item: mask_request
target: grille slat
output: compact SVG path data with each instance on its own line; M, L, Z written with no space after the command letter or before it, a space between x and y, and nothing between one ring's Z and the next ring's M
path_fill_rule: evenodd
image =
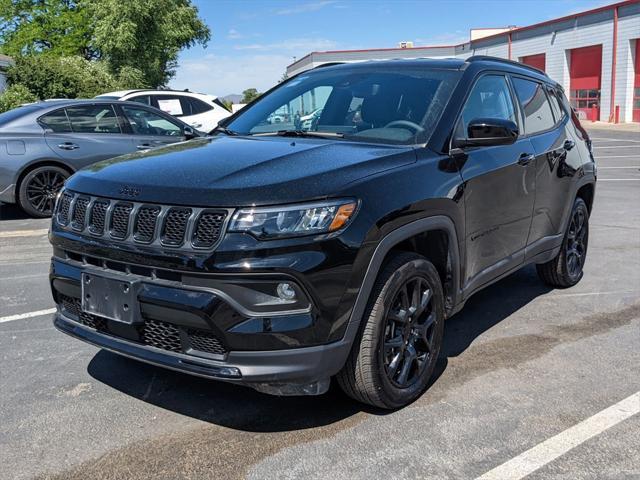
M104 231L106 217L106 213L109 206L109 202L100 200L96 200L91 209L90 217L89 222L89 231L94 234L98 235L102 235Z
M76 201L73 210L72 220L71 225L74 230L82 231L85 226L86 211L90 201L90 199L86 197L80 197L76 199Z
M149 243L153 241L155 236L156 224L158 216L161 210L159 207L151 206L143 206L138 210L134 232L134 239L140 242Z
M124 242L181 249L202 250L215 248L224 233L226 224L232 212L228 209L218 209L194 207L167 206L148 204L96 197L65 191L59 201L54 218L58 226L78 232L88 232L94 236L107 236L111 239Z
M111 236L118 239L124 239L127 237L129 225L130 215L133 208L133 205L125 203L117 203L113 209L110 228Z
M188 221L192 211L188 208L171 208L168 212L165 219L162 236L162 243L167 245L176 246L183 245Z
M74 195L65 192L60 200L60 204L58 208L58 222L63 225L67 225L69 221L69 216L71 204Z
M226 212L203 211L198 218L193 238L193 246L200 248L205 248L212 247L217 242L220 237L222 229L226 216Z

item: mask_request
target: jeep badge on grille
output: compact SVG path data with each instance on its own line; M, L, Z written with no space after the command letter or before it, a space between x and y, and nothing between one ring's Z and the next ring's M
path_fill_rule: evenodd
M136 197L140 194L140 190L137 188L125 185L120 188L119 193L126 196L132 197Z

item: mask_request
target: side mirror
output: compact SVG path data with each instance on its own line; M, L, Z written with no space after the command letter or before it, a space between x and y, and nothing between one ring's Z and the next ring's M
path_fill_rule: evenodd
M185 126L183 130L183 134L186 140L189 140L194 138L198 135L194 132L196 131L190 126Z
M458 148L477 146L487 146L510 145L514 143L517 139L519 134L518 126L513 121L495 118L479 118L471 121L467 127L467 138L454 138L453 147Z

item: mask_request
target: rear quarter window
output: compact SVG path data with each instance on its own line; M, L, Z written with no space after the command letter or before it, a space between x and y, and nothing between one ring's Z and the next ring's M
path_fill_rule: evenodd
M72 131L70 123L66 113L65 109L60 109L40 117L39 122L41 126L52 131L56 133L71 133Z

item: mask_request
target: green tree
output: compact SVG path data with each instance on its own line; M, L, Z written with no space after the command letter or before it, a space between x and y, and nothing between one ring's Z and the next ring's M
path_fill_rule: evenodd
M0 0L0 51L13 57L46 52L59 56L80 55L86 58L94 58L97 54L91 44L92 31L91 29L92 21L86 8L83 8L85 0Z
M113 75L104 61L89 61L79 56L71 57L55 57L51 55L31 55L17 58L14 65L10 66L7 71L7 78L10 85L21 85L25 87L39 99L58 98L90 98L108 91L144 86L144 82L139 71L130 71L125 68L121 69L119 75Z
M197 8L188 0L137 0L133 1L109 0L87 0L91 17L96 19L93 33L95 46L103 59L107 60L116 71L124 67L140 70L147 84L153 86L165 85L175 73L179 51L199 44L206 45L210 38L211 34L209 29L198 16Z
M197 8L188 0L137 0L131 1L111 0L0 0L0 51L17 59L21 56L40 55L59 57L79 56L88 60L101 60L114 76L141 79L142 83L136 87L147 86L155 87L165 85L175 73L179 51L199 44L206 45L211 35L210 30L198 16Z
M8 87L0 96L0 113L10 110L26 103L31 103L37 101L37 98L25 85L15 84Z
M260 96L260 93L254 88L250 88L243 91L243 97L241 103L249 103L254 100Z

